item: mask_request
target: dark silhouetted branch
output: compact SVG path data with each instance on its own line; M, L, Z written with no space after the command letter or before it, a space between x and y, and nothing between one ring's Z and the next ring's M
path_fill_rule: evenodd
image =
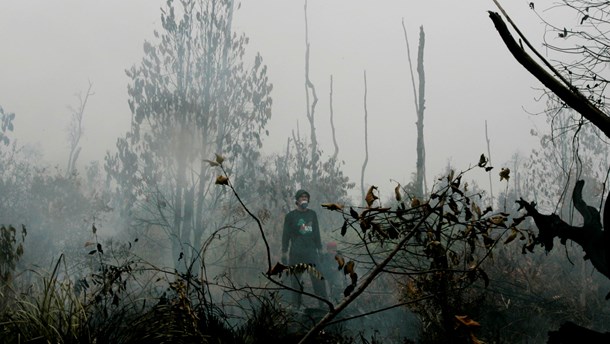
M525 68L568 106L575 110L601 130L606 136L610 138L610 117L598 108L592 103L581 93L575 88L571 86L567 86L551 74L543 67L533 60L531 56L525 51L521 45L516 42L501 16L495 12L489 11L489 15L497 30L500 36L511 53L520 64Z
M576 209L583 216L584 222L583 226L579 227L570 225L565 222L556 214L544 215L539 213L535 207L536 203L529 203L521 199L515 202L519 204L520 209L525 209L526 215L533 218L539 230L538 235L535 240L535 244L540 244L544 246L547 252L552 250L554 238L559 238L561 243L565 245L567 240L571 240L581 246L585 254L584 260L590 259L594 267L605 276L610 279L610 245L608 245L608 234L602 229L599 211L593 207L587 205L582 198L582 190L584 186L584 180L579 180L574 187L572 199ZM606 218L604 222L609 221Z

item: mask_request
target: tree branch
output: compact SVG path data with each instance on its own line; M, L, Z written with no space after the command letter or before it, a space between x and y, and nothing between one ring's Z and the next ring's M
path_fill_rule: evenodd
M546 87L561 99L568 106L575 110L601 130L606 136L610 138L610 117L598 108L573 86L568 87L563 84L535 61L524 50L515 40L506 25L501 16L495 12L489 11L489 15L503 41L516 60L523 66Z
M521 199L515 202L519 204L519 209L525 209L526 215L532 217L539 230L539 235L534 239L534 244L540 244L544 246L547 252L552 250L554 238L559 237L561 243L565 245L567 240L571 240L580 245L585 253L584 260L590 259L594 267L605 276L610 279L610 247L607 243L607 235L606 231L602 230L599 211L593 207L587 205L582 198L582 190L584 186L584 180L579 180L574 187L572 199L576 209L584 217L584 223L582 227L572 226L560 219L558 215L554 214L546 215L540 214L535 207L535 203L529 203Z

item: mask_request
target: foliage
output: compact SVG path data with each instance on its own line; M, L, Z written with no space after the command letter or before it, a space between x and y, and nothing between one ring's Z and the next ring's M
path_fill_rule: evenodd
M39 151L28 146L21 147L13 143L8 151L0 154L0 195L0 218L7 223L24 224L29 230L30 239L25 246L24 260L29 264L47 265L49 260L55 260L50 256L61 249L71 255L69 248L84 243L88 238L84 225L95 221L102 223L105 215L111 210L108 204L109 199L100 178L98 168L94 165L89 166L85 177L73 173L66 176L64 172L57 168L50 168L41 163L41 155Z
M482 155L478 165L458 174L452 171L445 177L439 179L428 199L419 199L411 195L403 195L404 190L398 185L395 190L395 205L390 207L381 204L375 186L370 187L365 197L366 207L360 209L336 203L324 204L326 208L340 212L344 218L344 223L340 230L348 245L343 251L346 257L337 257L339 265L352 281L344 291L346 298L364 288L369 280L381 271L395 278L402 290L400 297L423 321L425 330L424 337L433 342L450 340L468 342L474 335L476 321L467 321L468 301L477 301L469 293L478 294L472 291L480 280L487 287L490 279L483 268L484 261L492 256L492 251L499 242L509 243L518 237L525 241L532 240L531 234L517 227L522 219L516 218L511 220L508 213L494 212L492 208L479 205L483 195L472 193L467 183L462 183L465 173L475 168L488 169L486 157ZM360 281L354 271L354 263L358 263L359 275L367 276L366 280ZM501 171L505 179L509 179L509 173L507 169Z
M548 329L557 328L561 322L570 320L589 327L603 329L609 315L605 308L603 298L610 285L600 274L594 272L591 263L579 258L585 255L582 249L573 243L569 243L561 250L553 250L542 256L533 246L520 250L501 248L495 252L494 264L489 265L488 271L492 286L481 302L481 322L486 324L483 330L487 337L498 343L508 342L507 337L519 342L532 341L546 341ZM601 204L607 176L607 145L600 143L600 133L597 128L585 125L577 128L573 135L569 134L570 125L577 117L572 110L564 109L547 118L550 132L531 132L540 139L540 146L532 150L528 158L516 154L510 163L513 174L506 192L500 195L500 202L512 212L519 197L534 200L543 212L553 212L575 226L584 220L580 214L574 211L574 204L569 196L578 179L587 180L582 196L590 204ZM535 224L528 219L521 224L536 230Z
M487 270L490 280L490 287L485 291L477 309L480 316L478 320L484 325L481 329L481 334L492 343L537 342L546 342L548 330L559 326L562 322L570 320L591 328L604 329L610 318L604 296L610 286L610 282L599 274L594 273L590 264L579 258L583 255L582 249L569 244L564 251L554 250L545 255L535 254L524 255L513 246L500 247L495 251L493 264L488 264ZM566 264L566 257L570 263Z
M6 131L12 132L14 128L12 121L16 118L14 113L7 113L0 105L0 143L3 143L4 145L8 145L10 141Z
M0 309L0 343L36 341L70 343L97 343L101 342L124 343L210 342L219 343L264 343L269 342L296 343L301 336L303 330L292 314L279 303L277 292L270 292L256 288L239 288L230 284L221 295L212 292L215 283L192 276L183 276L147 263L132 254L139 241L116 245L96 241L88 244L93 250L87 254L91 261L87 267L71 266L62 254L49 274L42 272L32 285L22 292L11 295L12 308ZM327 331L316 336L316 343L353 343L354 339L332 331ZM236 302L228 304L224 300L228 294ZM241 321L236 316L244 316Z
M0 305L0 312L3 311L8 304L9 297L12 292L14 275L16 267L24 252L23 246L27 232L26 228L22 224L20 239L16 229L11 225L0 225L0 294L1 298Z
M213 177L203 160L215 152L221 152L233 160L232 172L247 178L249 171L255 170L264 128L270 117L272 87L267 78L267 68L262 63L262 57L257 55L251 68L244 65L245 47L249 40L245 36L232 33L233 2L224 0L210 1L168 1L162 12L161 19L163 30L154 33L158 43L145 42L143 61L126 72L131 81L128 89L132 116L131 131L117 142L117 152L106 157L106 170L116 186L117 198L124 202L121 207L126 215L141 225L161 227L172 242L172 256L177 268L186 269L178 257L184 256L188 262L202 243L203 233L222 226L222 218L214 215L212 210L219 208L223 201L220 193L211 188Z

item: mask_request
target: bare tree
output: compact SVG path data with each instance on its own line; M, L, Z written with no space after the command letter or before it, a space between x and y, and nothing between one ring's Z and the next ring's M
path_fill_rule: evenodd
M309 72L310 70L310 46L308 34L307 5L307 0L306 0L304 5L305 27L305 43L306 47L305 58L305 86L306 96L307 116L310 126L311 152L311 161L312 165L317 165L319 158L318 145L315 124L315 112L318 99L314 85L310 78Z
M422 26L420 26L420 31L417 64L417 70L419 78L419 92L416 91L415 82L410 54L410 49L405 24L403 19L402 24L405 39L414 95L415 106L417 115L417 120L416 124L417 128L417 144L416 149L417 153L415 191L418 197L422 197L424 194L424 190L427 189L425 178L425 154L424 133L423 129L424 125L425 95L425 74L423 62L425 41L425 34Z
M362 198L364 201L365 197L364 177L366 169L368 162L369 155L368 148L368 120L367 97L367 88L366 69L364 72L364 94L363 98L364 116L364 132L365 154L365 158L361 170L361 177L360 181Z
M83 132L83 127L82 123L85 110L89 97L95 94L95 93L91 91L92 87L92 83L90 81L88 88L84 96L80 93L76 95L79 101L77 108L70 106L68 108L72 114L70 123L68 129L68 138L70 146L70 151L65 175L68 176L73 173L81 148L79 145Z
M330 75L330 90L329 94L330 114L330 124L332 132L332 136L334 148L334 152L332 158L332 159L336 161L338 157L339 149L338 143L337 143L335 127L334 122L333 99L333 77L334 76Z

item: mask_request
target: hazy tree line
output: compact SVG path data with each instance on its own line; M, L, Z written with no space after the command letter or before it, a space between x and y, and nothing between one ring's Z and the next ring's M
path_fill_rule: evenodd
M553 66L543 58L541 66L525 53L526 37L515 43L503 22L510 17L489 13L501 36L517 60L547 86L549 132L532 132L541 142L527 157L516 155L503 166L492 166L482 147L474 153L471 167L449 166L426 185L425 157L444 153L424 151L425 86L424 58L425 30L420 28L417 63L418 87L411 72L417 122L415 172L407 186L397 184L391 199L380 199L376 185L364 185L368 151L364 150L360 186L363 199L349 199L348 192L356 186L344 173L334 127L333 90L330 76L330 122L335 150L328 156L320 147L315 129L325 119L317 105L319 95L310 76L310 40L305 37L304 78L308 131L303 134L298 126L286 137L285 153L272 156L264 154L264 138L271 115L273 87L261 54L246 54L248 37L231 29L235 4L229 0L170 0L161 9L161 26L144 45L144 58L126 71L131 123L104 160L76 169L88 97L95 97L94 81L71 108L66 169L42 164L36 148L12 141L14 114L0 107L0 337L2 342L220 342L224 343L291 342L361 342L482 343L545 342L562 323L561 336L597 336L575 325L607 332L610 254L600 212L607 197L608 160L604 134L610 131L605 108L605 70L598 63L606 45L578 45L583 42L606 42L603 35L587 33L582 24L601 30L607 4L564 3L582 15L578 29L549 24L549 28L567 41L575 36L582 59ZM323 300L328 308L313 307L318 297L303 289L308 307L297 311L286 305L287 275L302 273L324 278L322 267L308 264L287 265L278 258L283 214L293 206L295 189L307 188L324 227L323 240L337 242L340 249L332 265L341 282L340 296ZM494 200L470 177L480 171L502 180L505 190ZM368 117L366 71L363 88L363 120ZM412 71L409 41L403 24L409 66ZM553 250L556 236L566 249ZM307 33L307 1L304 16ZM537 247L545 246L546 256Z

